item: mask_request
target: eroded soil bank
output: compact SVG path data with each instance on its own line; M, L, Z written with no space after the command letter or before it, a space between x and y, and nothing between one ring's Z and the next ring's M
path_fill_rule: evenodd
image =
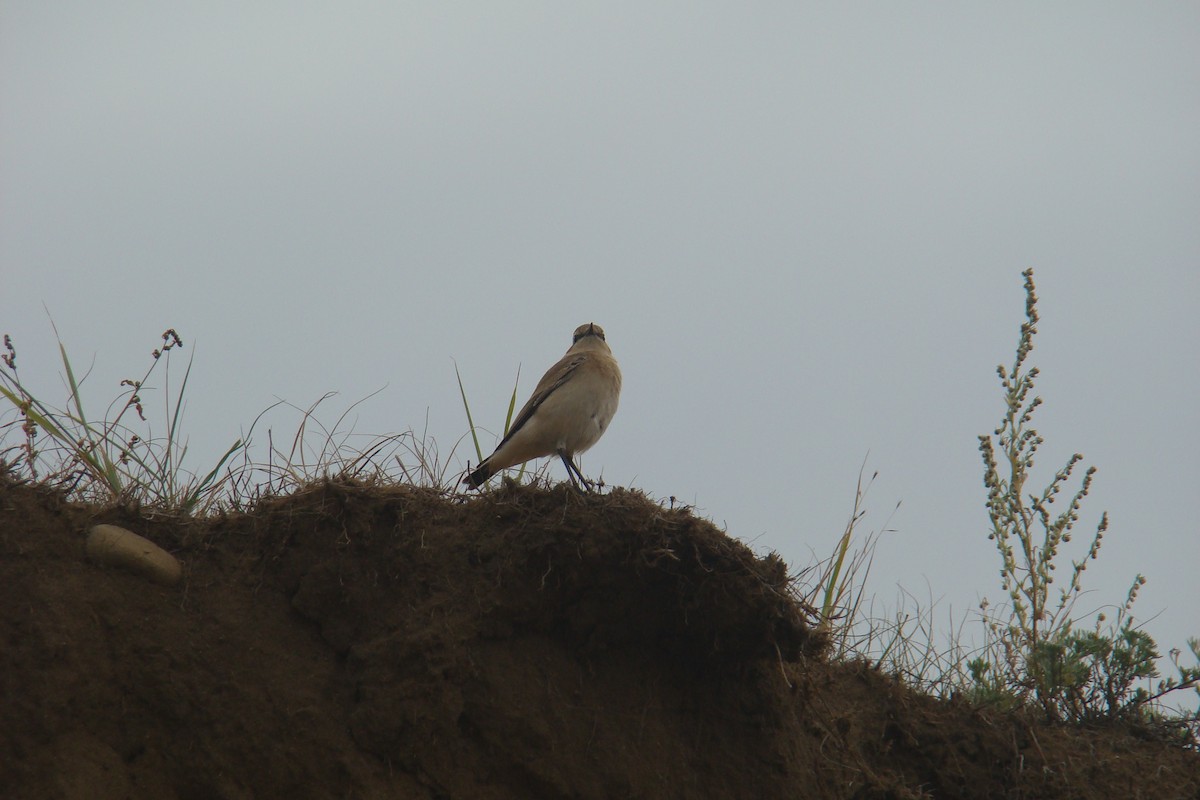
M464 502L409 488L327 483L259 504L255 511L194 522L71 504L41 490L0 483L0 798L179 799L221 798L821 798L1192 798L1200 796L1200 756L1114 728L1093 730L1040 726L1021 718L922 697L874 670L826 661L788 590L787 566L775 558L762 559L703 520L621 489L602 496L510 486ZM123 525L173 552L185 566L182 582L169 588L84 559L84 533L97 521Z

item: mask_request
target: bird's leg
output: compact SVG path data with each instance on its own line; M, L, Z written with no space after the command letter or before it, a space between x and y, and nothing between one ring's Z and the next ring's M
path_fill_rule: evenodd
M564 464L567 470L568 476L577 489L586 488L589 492L593 490L593 483L586 478L565 451L560 449L558 453Z

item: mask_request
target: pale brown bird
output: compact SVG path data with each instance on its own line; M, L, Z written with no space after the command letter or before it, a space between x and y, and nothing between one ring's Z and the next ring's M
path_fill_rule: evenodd
M573 483L591 486L574 461L575 455L584 452L599 440L617 409L622 380L620 369L606 341L603 329L594 323L586 323L575 330L572 345L561 359L544 374L530 398L513 421L511 427L494 452L465 478L462 482L476 489L497 472L539 457L558 455L562 460Z

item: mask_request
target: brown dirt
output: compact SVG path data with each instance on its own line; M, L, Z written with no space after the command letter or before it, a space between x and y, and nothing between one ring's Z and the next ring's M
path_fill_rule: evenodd
M925 697L860 664L828 664L787 589L787 568L778 558L760 558L687 510L668 510L630 490L583 497L565 489L505 487L464 503L412 488L322 483L292 496L262 502L254 512L195 522L70 504L43 490L0 484L0 798L172 799L237 798L1200 798L1200 755L1116 729L1060 728ZM186 566L182 583L170 589L84 560L83 532L97 521L124 525L174 552Z

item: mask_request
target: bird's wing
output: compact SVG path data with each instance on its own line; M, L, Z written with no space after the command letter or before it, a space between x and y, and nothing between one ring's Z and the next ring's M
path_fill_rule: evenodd
M589 359L589 353L578 353L565 356L547 371L539 382L530 398L514 419L507 433L497 447L497 450L525 425L541 405L550 395L569 381L579 367Z

